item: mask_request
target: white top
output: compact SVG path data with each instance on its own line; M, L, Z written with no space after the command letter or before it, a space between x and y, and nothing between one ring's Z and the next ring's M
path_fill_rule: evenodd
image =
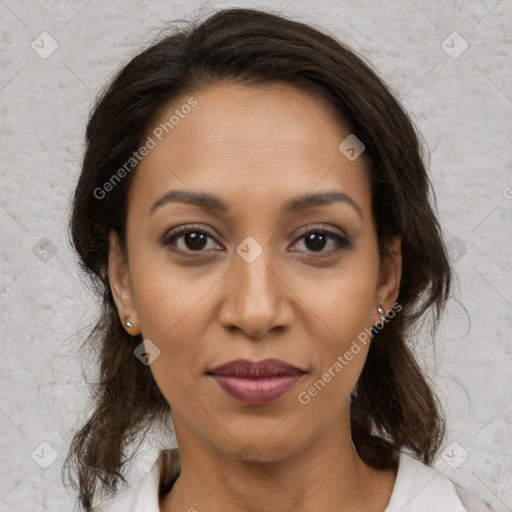
M436 470L426 465L404 453L400 453L398 471L390 501L384 512L492 512L492 509L475 495L459 487ZM178 449L162 450L162 451L145 477L135 485L122 491L118 495L103 502L93 508L90 512L160 512L159 503L159 494L160 484L174 479L181 467Z

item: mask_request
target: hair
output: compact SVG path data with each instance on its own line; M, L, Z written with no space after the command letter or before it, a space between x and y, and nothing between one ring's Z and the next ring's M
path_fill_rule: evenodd
M393 92L356 53L324 31L270 12L248 9L226 9L215 12L202 21L191 21L183 28L175 28L133 58L116 75L98 97L87 124L85 152L81 172L73 197L70 231L73 246L101 301L101 315L85 342L97 352L99 377L93 388L94 409L85 424L75 433L63 469L76 471L80 505L89 510L98 491L115 494L119 481L127 482L122 473L134 436L169 416L170 407L158 387L148 366L139 363L133 353L133 340L122 327L108 280L109 233L116 232L124 252L128 196L136 166L101 200L94 195L137 150L160 112L176 97L224 80L248 85L285 83L326 100L341 124L366 145L362 157L371 179L372 207L381 259L393 238L400 235L403 266L395 316L376 333L350 405L352 438L361 459L373 468L389 468L395 464L397 451L407 450L426 464L432 463L445 438L445 424L440 405L409 344L412 326L428 313L432 336L449 296L452 273L438 220L433 210L435 198L425 165L423 151L413 124Z

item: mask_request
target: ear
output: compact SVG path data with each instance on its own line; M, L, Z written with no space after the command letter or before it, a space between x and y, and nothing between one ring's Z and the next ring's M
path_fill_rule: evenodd
M375 308L376 309L380 303L387 315L395 303L398 296L402 271L401 237L395 237L387 246L387 250L385 255L382 260L380 270L376 297L377 301ZM380 321L380 317L377 315L377 321Z
M139 324L135 308L127 260L117 235L114 231L111 231L109 238L109 258L108 273L110 285L121 323L126 331L132 336L140 334ZM126 322L130 322L132 326L126 325Z

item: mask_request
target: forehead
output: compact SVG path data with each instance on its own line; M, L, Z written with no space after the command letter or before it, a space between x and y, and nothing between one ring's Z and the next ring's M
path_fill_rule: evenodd
M197 90L175 99L164 108L148 133L155 143L140 165L131 188L139 201L150 202L170 188L209 192L225 197L228 202L244 201L257 192L261 206L283 201L288 197L318 190L334 189L352 195L362 206L370 200L370 187L363 157L350 161L338 150L339 144L351 134L337 119L326 101L289 85L278 83L260 86L250 86L223 82Z

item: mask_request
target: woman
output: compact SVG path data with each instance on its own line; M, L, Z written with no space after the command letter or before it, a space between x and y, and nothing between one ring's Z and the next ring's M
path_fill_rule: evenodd
M71 231L73 243L102 300L102 315L89 339L99 344L100 372L94 413L74 438L66 464L77 469L79 500L85 510L113 512L352 510L357 511L486 510L486 505L429 467L444 442L444 422L436 399L407 344L412 325L431 312L436 323L449 296L451 272L438 221L429 202L429 183L414 128L402 107L372 70L347 47L310 26L259 10L233 9L220 11L192 28L173 33L142 52L121 70L97 103L87 128L87 147L73 205ZM171 412L178 448L163 450L144 480L112 498L117 489L130 440L153 425L165 423Z

